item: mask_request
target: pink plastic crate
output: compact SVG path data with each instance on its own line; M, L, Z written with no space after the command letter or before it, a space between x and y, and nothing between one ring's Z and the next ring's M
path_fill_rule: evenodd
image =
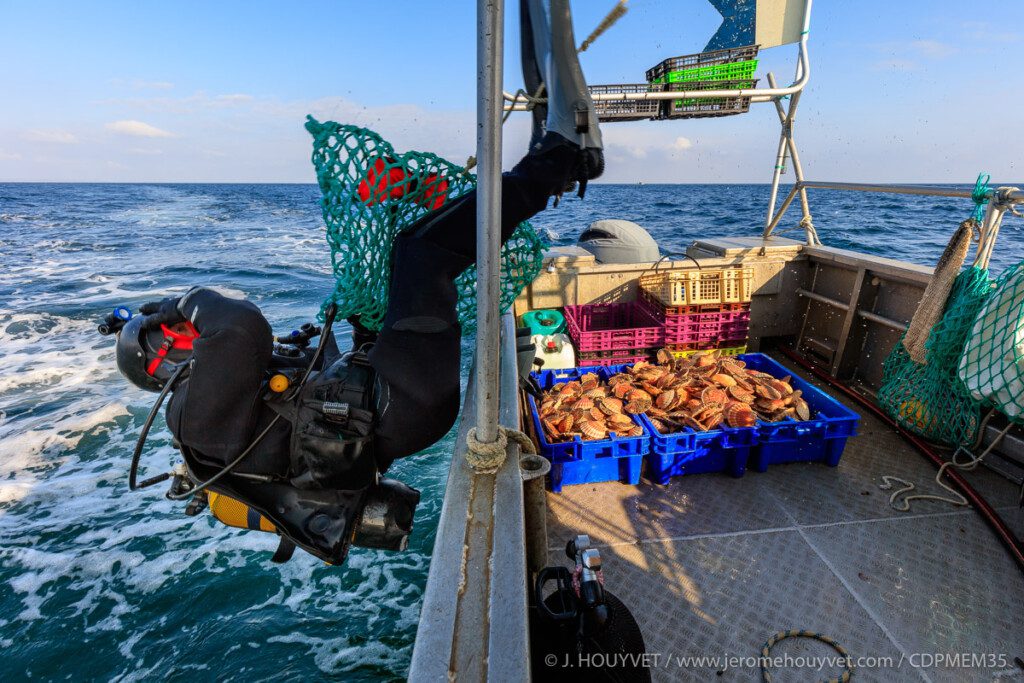
M576 306L566 306L564 310L569 336L580 353L654 348L665 344L665 326L638 302L591 304Z
M673 312L681 307L670 308L662 306L648 298L641 298L642 303L645 309L650 315L664 324L666 333L666 345L673 346L710 342L718 342L744 340L749 335L750 307L749 303L699 307L685 307L695 312L680 314ZM684 350L691 350L699 347L691 346ZM706 311L707 307L713 310Z
M580 358L578 361L580 367L590 367L619 365L632 364L642 361L649 361L652 357L648 355L642 355L638 356L609 358L592 358L586 359Z
M667 316L665 324L667 344L676 344L689 342L734 340L745 338L749 331L750 312L740 312L708 313L679 316Z

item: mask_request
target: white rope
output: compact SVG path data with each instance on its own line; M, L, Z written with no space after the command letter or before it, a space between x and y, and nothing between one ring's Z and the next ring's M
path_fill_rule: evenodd
M505 461L509 439L519 445L522 454L532 454L536 453L533 443L526 434L518 430L506 428L499 425L497 429L497 439L489 444L477 440L477 428L470 428L467 434L467 448L466 459L475 472L479 474L495 474Z
M798 227L803 229L807 235L808 243L811 245L820 245L821 243L810 215L805 215L801 220Z
M943 464L939 469L934 481L941 487L952 494L952 498L929 494L918 494L907 496L897 503L897 499L904 494L916 489L915 484L901 478L890 475L881 476L883 483L878 486L882 490L892 490L897 483L903 487L893 491L889 499L890 506L897 511L907 512L911 509L910 502L914 500L931 500L947 503L958 506L966 506L970 503L963 495L942 481L943 476L947 468L954 467L962 471L973 471L1012 428L1014 423L1010 422L1006 427L980 455L966 462L958 462L958 456L962 451L970 453L963 448L959 448L955 451L951 460Z

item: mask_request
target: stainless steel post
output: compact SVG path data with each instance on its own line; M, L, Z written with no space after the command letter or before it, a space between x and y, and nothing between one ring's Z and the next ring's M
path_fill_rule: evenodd
M801 184L805 180L803 170L798 151L793 134L793 119L799 96L799 92L792 96L790 108L788 114L779 100L775 101L776 110L786 138L789 155L791 160L796 181L794 188L798 189L804 217L810 219L809 203L806 190ZM767 78L772 89L776 87L776 83L773 73L768 73ZM768 229L765 238L769 235L774 223L779 222L770 216Z
M783 122L778 147L771 185L765 227L765 238L769 237L768 228L772 223L774 216L781 176L784 165L786 150L785 121Z
M524 485L524 501L527 569L532 577L547 565L548 536L546 522L547 508L546 504L545 479L551 468L550 462L544 457L533 454L520 456L520 467Z
M476 395L477 439L485 444L497 440L500 365L499 356L499 307L502 111L504 0L477 0L477 162L478 166L477 199L477 294Z
M807 48L812 0L805 0L803 27L800 40L794 85L799 84L800 88L793 88L792 93L786 92L785 95L791 95L789 111L783 114L783 108L778 98L783 95L776 95L775 102L782 125L779 146L770 193L770 200L767 212L763 237L767 239L778 220L775 210L782 168L787 148L794 161L794 168L798 176L798 183L802 176L802 169L797 158L794 154L795 148L791 138L791 125L800 94L809 79L810 66ZM810 216L805 192L800 194L805 218ZM783 89L777 89L774 84L774 77L769 73L770 87L769 93L781 93ZM808 241L812 244L809 234Z

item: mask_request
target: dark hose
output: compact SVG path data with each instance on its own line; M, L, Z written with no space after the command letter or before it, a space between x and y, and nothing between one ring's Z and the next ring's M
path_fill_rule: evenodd
M159 483L169 478L171 474L165 473L137 483L137 477L140 460L149 432L162 404L167 396L188 366L190 362L186 361L179 365L161 390L145 421L131 458L129 473L129 489L133 491Z
M788 348L779 348L785 356L813 374L821 380L838 389L896 431L937 467L941 467L945 462L935 451L922 440L900 426L875 404L851 389L840 381L816 367ZM957 472L951 468L947 468L946 474L954 487L969 500L971 504L1008 550L1020 569L1024 573L1024 546L1000 516L976 490Z

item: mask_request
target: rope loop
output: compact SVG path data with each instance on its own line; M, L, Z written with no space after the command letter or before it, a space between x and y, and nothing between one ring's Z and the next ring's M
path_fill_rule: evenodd
M991 175L983 172L978 175L971 197L975 204L975 208L972 217L981 224L982 219L983 221L985 206L989 202L988 195L992 188L988 185Z
M762 679L764 683L772 683L772 676L767 665L770 655L770 649L780 641L791 638L806 638L820 641L833 648L845 661L843 671L839 676L827 679L825 683L848 683L851 679L854 668L848 651L832 638L819 633L807 630L785 630L777 633L770 637L763 645L761 651L761 667Z
M803 217L798 225L798 227L804 230L807 235L809 244L814 245L821 244L821 243L810 215L808 214Z
M497 429L497 439L491 443L485 443L477 440L477 427L470 428L466 436L467 446L466 459L474 471L479 474L495 474L505 462L509 440L517 444L523 454L532 454L536 453L533 443L526 434L518 430L503 427L499 425Z

